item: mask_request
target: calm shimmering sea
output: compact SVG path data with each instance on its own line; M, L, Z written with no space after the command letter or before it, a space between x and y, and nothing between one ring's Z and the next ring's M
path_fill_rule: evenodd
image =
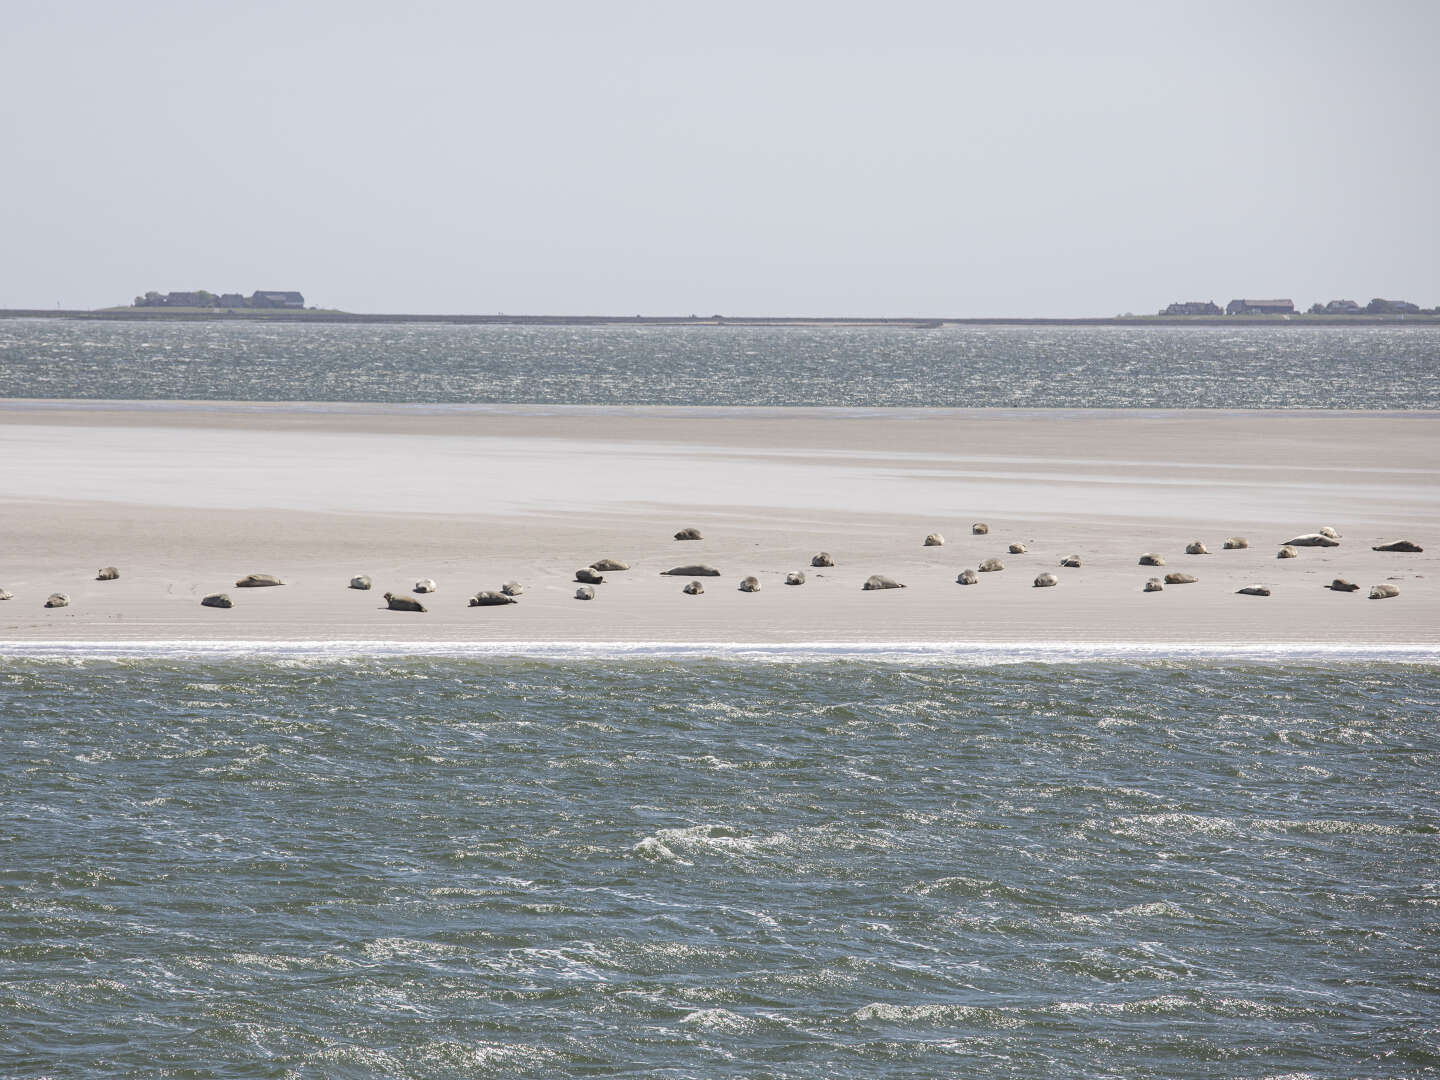
M0 661L0 1071L7 1077L1354 1077L1420 1077L1440 1070L1440 667L1409 663L1152 660L973 664L955 659L475 659L432 657L85 658L81 654Z

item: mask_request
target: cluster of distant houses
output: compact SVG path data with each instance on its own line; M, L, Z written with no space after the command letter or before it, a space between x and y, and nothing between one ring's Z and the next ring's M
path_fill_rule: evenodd
M1310 315L1349 315L1440 314L1440 307L1425 310L1412 302L1375 298L1363 306L1352 300L1333 300L1325 304L1315 303L1307 310ZM1296 314L1295 304L1289 299L1233 299L1224 309L1224 315ZM1222 309L1212 301L1172 303L1158 314L1166 316L1187 315L1222 315Z
M294 291L256 291L248 298L239 293L215 294L205 290L162 293L151 291L134 299L132 307L147 307L248 309L303 309L305 305L303 295Z

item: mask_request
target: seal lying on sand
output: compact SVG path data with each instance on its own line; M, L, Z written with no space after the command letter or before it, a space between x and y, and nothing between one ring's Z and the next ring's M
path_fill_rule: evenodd
M43 606L46 608L58 608L68 606L70 601L67 594L59 593L52 593L47 599Z
M1172 572L1164 575L1164 583L1169 585L1191 583L1197 582L1198 578L1194 575L1183 572Z
M1391 543L1373 546L1372 550L1376 551L1389 552L1422 553L1424 549L1420 545L1408 540L1400 540Z
M575 598L581 600L593 600L595 597L595 592L593 587L589 585L583 585L575 591Z
M1317 532L1317 533L1302 534L1284 542L1287 546L1306 547L1330 547L1339 546L1339 541L1329 536Z
M721 572L717 569L705 564L690 564L675 567L659 573L663 576L717 577L721 576Z
M1292 546L1286 545L1277 550L1276 559L1289 559L1298 557L1298 552L1296 548Z
M119 575L117 568L109 566L98 569L95 580L105 581L118 579Z
M1160 578L1149 578L1145 584L1143 590L1145 592L1156 592L1163 591L1164 585Z
M892 578L885 575L876 574L870 576L862 586L862 591L872 591L905 588L906 586L897 582Z
M1195 540L1185 546L1185 553L1188 555L1208 555L1210 553L1203 542L1199 540Z
M613 572L618 571L627 571L631 568L629 564L617 559L609 558L601 558L590 564L590 570Z
M971 569L965 569L956 577L956 582L961 585L972 585L978 583L978 576L975 570Z
M1008 548L1009 554L1016 555L1028 553L1028 549L1025 544L1016 542L1018 543L1011 543Z
M437 592L437 586L434 579L418 579L415 583L412 591L419 594L427 594Z
M994 572L1003 571L1005 567L1002 561L997 558L988 558L979 564L978 568L979 572Z
M349 589L362 590L370 590L372 587L372 582L370 577L366 575L357 575L351 578L349 585Z
M1057 576L1049 572L1045 572L1038 575L1034 580L1033 587L1052 587L1059 584L1059 580Z
M525 588L522 584L515 581L510 581L503 584L501 590L504 595L511 597L515 597L524 593Z
M7 600L13 598L13 594L3 588L0 588L0 600Z
M469 599L468 606L472 607L487 606L499 606L519 603L514 597L501 592L482 590Z
M1260 585L1251 585L1237 589L1237 594L1261 596L1271 596L1271 590L1267 587Z
M1341 535L1332 526L1323 526L1317 531L1321 534L1332 539L1339 540Z
M830 553L822 551L812 556L810 563L811 567L834 567L835 563Z
M800 571L788 572L785 579L785 585L797 586L806 584L806 577L804 573Z
M207 595L201 599L201 605L215 608L228 609L233 607L233 603L227 594L221 593Z
M600 584L604 582L603 576L587 566L579 569L575 572L574 581L592 585Z
M927 547L932 546L943 546L945 542L943 536L938 533L931 533L926 536L923 545Z
M1243 537L1228 537L1224 542L1223 546L1225 550L1248 549L1250 545L1248 539Z
M252 573L236 581L235 587L247 588L277 586L284 585L283 581L274 575L258 573Z
M702 583L698 581L692 581L683 587L682 592L687 595L700 595L704 593L704 588Z
M754 576L746 576L739 584L739 591L749 593L757 592L761 590L761 584L758 578Z
M1342 578L1336 578L1326 587L1332 591L1351 592L1359 591L1360 586Z
M1139 565L1146 566L1161 566L1165 565L1165 561L1162 555L1154 553L1144 553L1139 558Z
M1060 567L1071 568L1080 568L1082 564L1079 555L1073 554L1063 558L1060 562Z
M981 522L977 522L971 525L972 534L977 535L984 535L988 534L989 530L988 524Z
M682 529L674 534L674 539L678 541L702 540L703 536L697 528L691 527L687 527Z
M1399 595L1399 591L1398 586L1388 583L1383 583L1372 586L1369 594L1370 599L1392 598Z
M388 592L383 595L389 610L426 613L427 609L420 602L409 597L396 595Z

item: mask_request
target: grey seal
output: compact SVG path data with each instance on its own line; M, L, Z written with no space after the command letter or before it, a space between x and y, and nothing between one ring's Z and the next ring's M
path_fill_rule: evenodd
M1391 598L1399 595L1399 590L1397 585L1387 583L1377 584L1372 586L1368 598L1373 599Z
M1185 552L1188 555L1206 555L1211 554L1203 542L1197 539L1186 545Z
M0 588L0 600L7 600L13 598L13 594L4 588Z
M1009 554L1016 555L1028 553L1028 549L1025 544L1017 542L1009 545L1008 550Z
M1224 542L1223 546L1225 550L1248 549L1250 545L1247 538L1238 537L1228 537Z
M630 565L620 560L609 558L601 558L590 564L590 570L613 572L618 571L627 571L631 569Z
M575 581L591 585L596 585L604 582L603 576L587 566L576 570L574 578Z
M870 576L862 586L862 591L872 591L905 588L906 586L897 582L892 578L885 575L876 574Z
M1336 578L1326 587L1332 591L1349 592L1354 592L1359 590L1360 586L1342 578Z
M366 575L356 575L351 578L349 585L350 589L366 591L372 589L372 582L370 577Z
M978 572L994 572L1003 571L1005 567L1002 561L997 558L988 558L979 564Z
M1080 558L1076 553L1063 558L1060 562L1060 567L1071 568L1080 568L1082 563Z
M662 576L716 577L722 576L718 569L705 564L688 564L679 566L660 572Z
M761 584L758 578L754 576L746 576L739 584L739 591L743 592L752 593L757 592L761 590Z
M1298 557L1298 552L1296 548L1292 546L1286 545L1277 550L1276 559L1289 559Z
M233 602L227 594L223 593L215 593L204 596L200 602L202 606L225 609L233 608Z
M1169 585L1190 583L1194 583L1199 579L1194 575L1183 572L1171 572L1164 575L1164 582Z
M426 613L427 609L420 602L409 597L396 595L387 591L384 595L388 610Z
M704 588L702 583L697 580L690 582L682 588L682 592L687 595L700 595L704 593Z
M704 539L701 533L697 528L691 527L687 527L680 530L674 534L674 539L678 541L696 541Z
M1145 592L1156 592L1163 591L1164 585L1160 578L1149 578L1145 584L1143 590Z
M1339 546L1339 541L1321 533L1308 533L1294 537L1284 543L1289 546L1306 547L1330 547Z
M505 593L488 590L483 590L476 593L468 602L468 606L472 607L487 606L499 606L519 603L514 597Z
M957 584L964 585L972 585L978 583L978 576L975 570L971 569L966 569L959 574L956 579Z
M68 606L70 602L68 595L61 593L52 593L47 599L43 606L46 608L58 608Z
M985 535L989 533L989 528L988 524L981 522L977 522L971 525L971 534L978 535Z
M1267 587L1260 585L1251 585L1237 589L1237 594L1243 595L1266 596L1271 596L1271 590Z
M798 586L806 584L806 575L801 571L794 571L787 573L785 580L786 585Z
M240 588L268 587L284 585L284 581L272 574L252 573L236 581L235 587Z
M1034 579L1033 587L1052 587L1059 584L1059 580L1057 576L1049 572L1043 572Z
M1331 526L1323 526L1317 531L1322 535L1337 540L1341 539L1341 534Z
M822 551L812 556L810 563L811 567L834 567L835 563L830 553Z
M932 546L943 546L945 541L942 535L938 533L931 533L926 536L923 545L927 547Z
M427 594L437 592L437 586L434 580L426 578L417 580L414 585L412 591L418 594Z
M1424 548L1410 540L1403 539L1394 542L1373 546L1371 550L1386 552L1421 553Z
M1139 558L1139 565L1146 566L1161 566L1165 565L1165 561L1162 555L1154 553L1144 553Z
M583 585L575 591L575 598L579 600L593 600L595 597L595 592L593 587L589 585Z
M511 597L515 597L524 593L525 588L522 584L515 581L504 582L501 588L501 592L505 595Z
M119 575L117 568L113 566L109 566L98 569L95 580L105 581L118 579Z

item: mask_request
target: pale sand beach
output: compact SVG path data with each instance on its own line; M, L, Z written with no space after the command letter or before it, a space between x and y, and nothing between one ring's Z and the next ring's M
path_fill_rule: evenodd
M0 642L217 641L584 642L954 642L1440 645L1440 417L1419 413L463 407L11 401L0 406L0 589ZM629 572L606 572L593 602L575 600L574 570L606 556L631 563ZM421 577L439 583L423 614L386 611L383 592L407 595ZM1332 525L1342 544L1276 560L1282 541ZM704 562L722 571L692 597L663 569ZM469 609L467 597L513 580L526 586L516 605ZM995 556L1007 567L962 587L955 575ZM234 582L253 571L281 576L284 587L242 590ZM1173 570L1199 579L1146 595L1143 583ZM1377 553L1372 545L1406 537L1427 548L1422 554ZM907 589L863 593L869 575L889 574ZM202 608L201 597L226 591L233 609ZM1369 600L1372 584L1397 584L1397 598ZM1324 589L1337 576L1362 586L1355 594ZM1166 557L1160 569L1136 565L1143 551ZM1248 550L1221 550L1227 536L1248 537ZM69 607L44 609L51 592L69 594ZM356 573L373 578L370 592L346 587ZM1268 598L1235 594L1252 583L1271 588ZM671 539L684 526L699 528L703 541ZM1042 571L1058 576L1057 588L1032 587ZM812 554L832 554L834 568L811 568ZM97 568L114 565L118 581L94 581ZM785 586L787 571L805 571L805 585ZM763 586L757 594L737 589L752 574ZM943 547L921 546L932 531L946 537ZM1213 554L1183 553L1198 538Z

